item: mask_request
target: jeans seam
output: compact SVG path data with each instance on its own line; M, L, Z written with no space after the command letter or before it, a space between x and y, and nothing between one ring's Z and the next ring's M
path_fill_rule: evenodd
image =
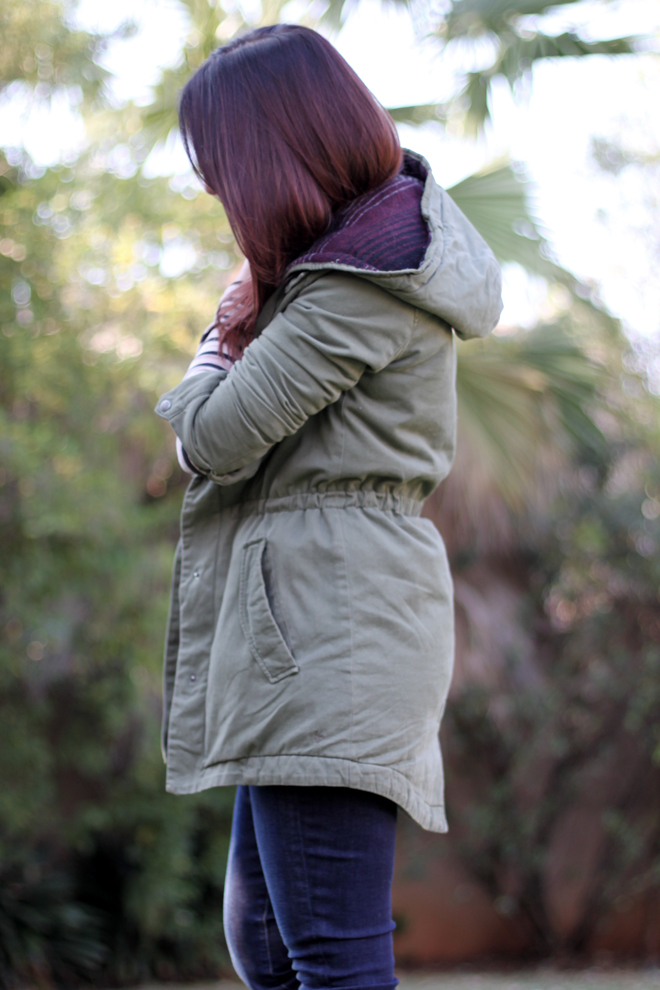
M309 880L301 823L300 802L296 801L296 822L298 835L300 843L301 854L306 890L306 895L310 920L314 920L314 913L312 908L311 895L311 886ZM323 960L325 971L325 977L327 981L330 974L330 968L328 962L322 943L321 944L321 953Z
M264 909L262 917L262 921L265 947L269 968L271 975L274 975L273 966L268 933L268 927L267 916L269 904L269 896L267 895L265 899Z

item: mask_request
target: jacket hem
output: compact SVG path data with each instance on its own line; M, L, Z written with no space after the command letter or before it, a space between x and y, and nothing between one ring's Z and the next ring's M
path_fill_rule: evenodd
M374 793L393 801L424 829L432 832L445 833L448 829L444 805L431 805L416 791L405 776L393 768L338 758L292 755L254 757L215 764L189 774L174 773L168 766L166 789L170 793L182 795L197 793L211 787L245 785L265 786L272 785L349 787Z

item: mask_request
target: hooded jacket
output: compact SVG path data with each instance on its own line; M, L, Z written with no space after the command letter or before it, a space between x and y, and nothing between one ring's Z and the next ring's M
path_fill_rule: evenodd
M406 152L402 174L339 213L328 233L290 267L284 282L260 313L255 339L231 371L213 370L185 380L159 400L156 411L170 422L200 475L192 480L184 499L165 649L163 740L169 791L186 794L222 784L281 784L345 786L376 792L396 802L427 830L446 831L442 766L438 732L451 677L454 649L452 583L443 541L431 522L419 517L423 501L449 472L454 454L456 419L454 332L464 338L487 335L501 314L501 273L488 246L433 178L423 158Z

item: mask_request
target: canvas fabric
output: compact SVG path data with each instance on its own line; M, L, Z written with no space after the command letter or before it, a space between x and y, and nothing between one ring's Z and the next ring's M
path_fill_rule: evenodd
M160 398L156 412L169 421L200 476L193 478L184 499L165 650L163 738L168 790L182 794L222 785L303 785L352 787L382 795L404 808L424 829L446 831L439 728L452 673L454 643L452 581L442 538L431 522L419 516L424 501L451 469L456 432L455 337L483 337L496 325L501 309L500 270L488 246L434 179L425 159L407 152L403 175L417 179L419 192L372 203L347 229L345 218L289 269L286 280L260 313L256 338L230 371L212 370L187 379ZM413 241L406 236L404 257L413 267L396 267L397 238L384 243L398 216L404 229L424 232L415 257Z

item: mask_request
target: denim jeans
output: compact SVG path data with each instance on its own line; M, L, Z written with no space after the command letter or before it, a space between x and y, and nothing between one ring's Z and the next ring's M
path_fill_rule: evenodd
M291 786L238 786L235 805L224 902L225 933L235 970L251 990L342 988L346 990L392 990L397 984L393 971L391 895L397 808L391 801L373 794L348 788Z

